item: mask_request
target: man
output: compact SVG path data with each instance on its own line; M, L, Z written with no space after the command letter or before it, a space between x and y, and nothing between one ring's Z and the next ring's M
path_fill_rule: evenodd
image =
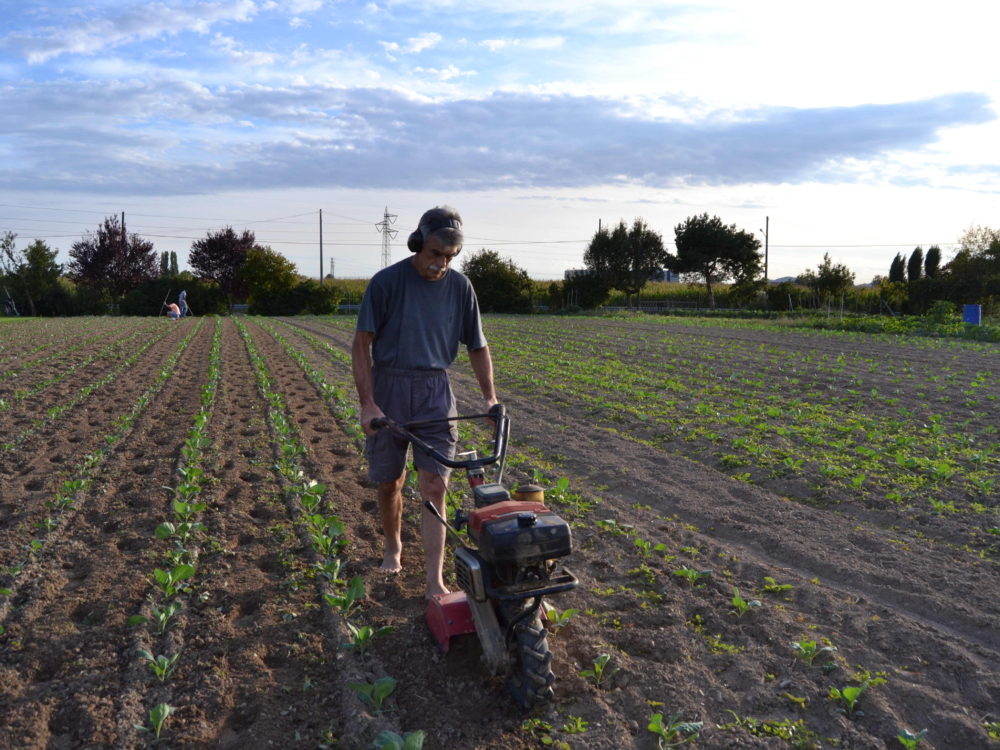
M172 319L176 321L180 319L181 315L180 310L177 304L171 302L168 306L165 302L164 306L168 308L168 316Z
M179 296L178 303L180 311L180 317L185 317L190 313L186 300L186 290L182 290Z
M461 218L455 209L445 205L426 211L407 244L413 256L377 272L364 292L352 349L353 374L361 405L360 421L367 438L366 453L369 463L369 477L378 484L378 502L386 542L381 570L394 574L401 569L402 488L405 478L407 442L386 429L372 430L371 420L385 416L399 423L455 416L457 412L446 369L455 360L460 342L467 347L471 364L483 396L485 413L496 403L490 352L482 331L477 299L469 279L449 266L460 251L464 241ZM427 598L448 592L442 577L445 529L424 507L421 529L427 573ZM445 497L450 470L414 449L420 496L446 515ZM415 429L413 433L447 457L453 458L458 437L454 423L444 422Z

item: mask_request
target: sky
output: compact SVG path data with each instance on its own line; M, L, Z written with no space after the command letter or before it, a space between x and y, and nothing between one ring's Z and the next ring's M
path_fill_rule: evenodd
M939 243L949 258L958 235L972 224L999 226L1000 160L1000 68L993 59L1000 6L960 0L937 6L849 0L835 4L759 1L605 3L588 0L411 0L364 2L321 0L128 3L109 0L28 3L0 0L0 231L16 231L23 244L42 237L66 259L72 243L110 214L125 212L127 226L185 261L192 240L228 225L248 230L295 262L302 274L319 275L319 210L323 212L324 271L340 277L368 277L380 268L383 212L395 215L391 260L406 258L405 239L426 208L449 203L463 214L467 253L485 246L511 258L537 279L556 279L582 264L583 251L598 225L642 216L673 250L674 227L693 214L709 213L763 238L769 229L769 277L783 277L820 264L825 253L855 270L859 284L887 271L894 254Z

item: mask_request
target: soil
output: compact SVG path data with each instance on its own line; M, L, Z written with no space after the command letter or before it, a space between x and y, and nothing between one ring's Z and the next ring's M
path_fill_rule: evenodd
M375 492L347 425L268 329L274 328L331 384L353 393L348 366L280 322L246 323L309 451L302 464L305 475L327 485L326 502L347 526L346 577L361 575L368 595L351 623L395 627L364 659L340 647L348 636L342 619L322 600L320 583L307 576L310 554L274 470L275 442L247 352L233 321L222 320L222 376L208 428L205 493L197 582L173 628L162 637L146 626L126 627L129 616L148 613L154 590L151 575L169 544L154 539L154 528L168 518L180 449L199 407L215 320L205 319L160 390L97 470L95 480L17 583L0 615L0 748L138 748L148 744L133 728L163 701L178 709L165 725L166 745L178 748L368 748L379 729L427 731L426 748L522 749L543 746L521 723L535 717L552 725L552 738L577 748L657 747L646 726L655 711L706 724L694 748L791 748L789 741L720 727L734 717L806 722L820 748L893 748L898 731L930 729L922 748L993 748L982 722L1000 720L998 569L991 561L918 538L898 544L900 514L854 506L819 507L791 501L771 489L736 481L716 469L621 433L598 432L582 407L500 388L514 420L508 486L541 472L548 480L568 477L571 492L597 505L589 512L571 497L551 505L574 524L575 551L568 564L581 580L578 590L552 599L556 607L581 610L549 643L554 653L555 701L534 714L516 710L501 679L488 676L474 635L456 638L448 655L438 653L424 624L424 574L417 499L408 499L404 514L404 572L393 577L380 574L381 540ZM113 388L82 402L20 444L0 474L0 571L17 558L57 487L150 383L196 321L187 320L168 332ZM344 683L396 678L388 713L373 718ZM859 702L865 716L847 719L827 696L865 671L888 682L868 687ZM824 346L822 337L708 328L697 336L738 337L779 346ZM825 638L837 648L829 675L796 659L790 642ZM287 320L348 354L351 329L337 321ZM173 679L162 685L134 654L137 649L180 655ZM465 365L454 366L451 375L462 412L480 409L475 381ZM604 652L621 671L599 689L577 674ZM733 587L764 604L740 619L731 614ZM714 573L693 587L673 573L682 564ZM760 592L766 576L795 587L775 595ZM562 731L572 716L588 722L585 734ZM666 545L664 551L643 554L635 539ZM630 532L617 534L595 524L609 518ZM950 349L926 349L921 356L954 356ZM71 397L67 380L50 403Z

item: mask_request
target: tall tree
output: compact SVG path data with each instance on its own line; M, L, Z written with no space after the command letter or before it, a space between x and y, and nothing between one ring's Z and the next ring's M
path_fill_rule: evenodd
M924 258L922 248L918 245L912 253L907 263L907 279L911 282L917 281L921 278Z
M799 282L809 287L821 297L828 296L832 297L840 295L853 286L855 279L855 274L844 264L833 264L828 252L824 254L823 262L817 267L817 271L807 270L798 277Z
M228 225L224 230L209 232L205 238L192 242L188 263L198 276L216 282L225 296L231 309L234 299L239 298L246 294L246 286L241 277L240 270L247 261L247 253L255 245L255 234L247 229L242 234L238 234Z
M177 255L175 251L170 251L170 276L179 276L179 269L178 264Z
M160 256L159 275L161 278L169 275L169 255L167 251L161 251Z
M941 262L941 250L937 245L933 245L928 250L924 260L924 272L927 278L934 278L938 276Z
M483 249L466 257L462 264L462 273L466 275L472 284L482 310L500 313L530 313L532 306L531 295L533 283L526 270L521 268L509 258L502 258L497 251Z
M297 284L298 279L296 265L283 256L269 247L252 246L247 253L245 262L241 268L239 274L242 281L246 286L249 304L260 306L270 301L280 299L290 294Z
M890 266L888 277L888 281L892 283L901 283L905 282L905 258L901 253L897 253Z
M595 233L584 254L584 265L609 287L617 289L626 294L628 307L632 310L632 297L640 292L654 274L661 270L668 260L668 256L659 233L651 229L642 217L636 217L630 228L623 219L612 230L604 226Z
M111 299L113 312L118 310L118 300L142 282L155 277L158 265L154 244L134 233L129 234L124 231L118 215L106 218L94 233L89 232L80 240L74 243L69 253L70 259L66 269L73 280L80 284L108 294Z
M762 273L763 256L760 252L761 242L751 233L737 229L735 224L726 227L719 217L705 214L689 218L675 227L676 256L669 255L666 267L680 274L694 275L700 278L706 286L710 308L715 309L713 285L732 280L745 286Z

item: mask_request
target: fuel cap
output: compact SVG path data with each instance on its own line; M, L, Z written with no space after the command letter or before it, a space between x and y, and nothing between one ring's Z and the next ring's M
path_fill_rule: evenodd
M517 518L519 527L526 527L535 525L537 518L535 513L531 512L519 513Z

